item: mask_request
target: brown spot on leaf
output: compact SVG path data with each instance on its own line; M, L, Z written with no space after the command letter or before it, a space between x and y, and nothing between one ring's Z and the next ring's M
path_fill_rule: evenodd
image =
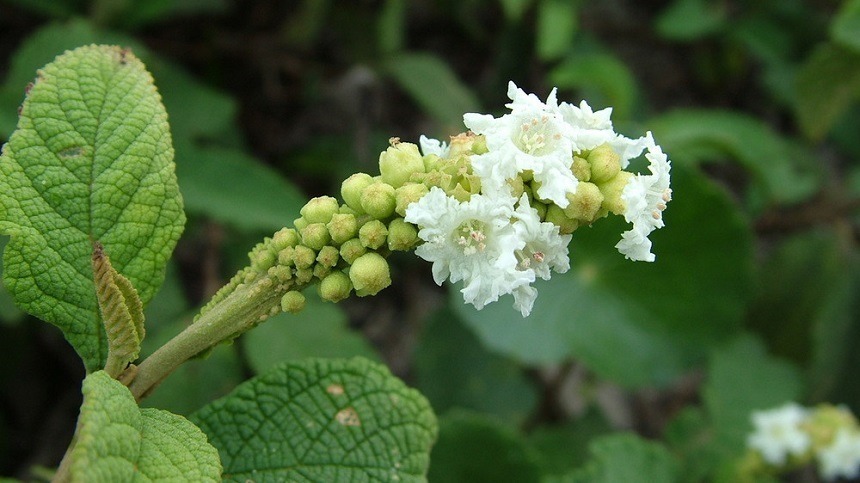
M353 407L349 407L339 411L335 416L336 421L340 424L344 426L360 426L361 422L357 413Z
M339 396L344 394L344 387L338 384L331 384L326 388L326 392L330 394L335 396Z

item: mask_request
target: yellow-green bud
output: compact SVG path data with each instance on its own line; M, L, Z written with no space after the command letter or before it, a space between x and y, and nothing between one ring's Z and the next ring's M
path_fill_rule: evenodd
M293 260L297 269L305 269L310 267L316 262L316 252L312 249L303 245L298 245L293 250Z
M315 250L320 250L322 247L327 245L331 240L328 230L325 224L321 223L310 223L305 228L300 231L302 240L302 244Z
M379 159L379 166L382 180L393 187L398 188L408 181L413 173L424 172L425 169L423 160L417 145L411 143L401 142L394 144L381 153Z
M313 198L304 205L300 211L301 215L310 223L328 223L331 219L333 214L337 213L339 209L339 204L335 198L327 196L322 196Z
M352 283L348 275L340 271L333 271L322 279L318 287L318 292L322 299L332 302L338 302L348 297L353 288Z
M398 215L405 216L406 209L412 202L416 202L426 194L429 192L428 188L423 184L418 184L410 183L400 187L395 190L395 197L396 205L395 210Z
M393 251L407 251L414 247L418 240L418 235L417 228L413 225L400 218L396 218L389 223L388 230L388 248Z
M271 240L267 238L262 242L257 244L249 254L251 266L254 270L262 272L274 265L277 259L276 253L272 251L270 244Z
M339 209L338 213L343 214L350 214L354 216L358 216L359 214L357 211L350 207L346 204L342 204Z
M438 169L441 163L441 159L438 155L434 154L430 154L423 157L424 171L428 173L437 169ZM415 178L421 178L420 174Z
M573 233L579 226L579 222L575 219L566 216L563 210L555 204L548 205L545 217L545 221L552 223L559 227L560 234L564 235Z
M292 247L298 244L300 240L298 232L292 228L283 228L275 233L272 238L272 248L278 252L287 247Z
M579 181L590 181L592 176L591 171L591 166L587 160L579 156L574 156L572 166L571 168L574 175Z
M304 295L298 291L289 291L283 295L281 299L281 307L284 312L291 313L299 313L305 306L306 300Z
M349 277L355 289L358 296L374 295L391 284L391 280L388 263L382 256L375 252L369 252L356 259L349 270Z
M384 223L379 220L370 220L359 229L359 239L362 245L371 249L376 249L385 244L388 231Z
M362 191L368 186L373 183L373 178L369 175L365 173L356 173L343 181L341 188L341 195L347 205L358 213L363 213L364 211L362 207L360 201Z
M353 214L337 213L332 216L331 219L326 226L333 242L339 245L349 239L353 238L357 234L358 228L358 224L356 218Z
M313 268L313 276L320 280L321 280L327 276L332 272L332 268L319 263L316 263Z
M296 270L295 275L295 279L301 286L308 283L314 278L314 273L313 269L309 268L302 268Z
M612 213L618 215L623 215L626 209L626 205L621 197L624 188L634 175L626 171L622 171L605 183L597 184L604 197L602 207Z
M275 277L278 281L283 282L289 280L292 276L292 271L290 267L283 265L276 265L269 268L267 272L269 276Z
M368 214L377 219L384 219L390 217L394 212L396 206L395 193L395 189L391 185L381 182L368 185L361 193L360 201L361 207Z
M330 267L334 267L337 263L339 259L339 250L332 246L325 246L320 249L316 259L318 263L324 266Z
M294 226L296 230L300 231L308 225L309 223L307 220L302 217L298 217L300 218L295 219L293 223Z
M289 246L279 251L278 256L278 264L284 266L293 266L294 262L294 254L295 250L293 246Z
M810 416L803 424L803 429L811 436L814 446L823 447L831 444L836 434L840 428L849 429L853 431L857 431L857 420L851 412L845 409L828 404L822 404L815 407Z
M340 257L349 264L351 264L359 257L365 254L367 251L366 247L362 244L359 238L353 238L343 243L340 248Z
M591 166L591 180L596 183L604 182L609 180L621 171L620 156L609 144L605 143L591 150L587 158Z
M588 223L593 222L596 218L604 198L597 185L589 182L579 182L575 193L565 195L570 203L563 211L569 217Z

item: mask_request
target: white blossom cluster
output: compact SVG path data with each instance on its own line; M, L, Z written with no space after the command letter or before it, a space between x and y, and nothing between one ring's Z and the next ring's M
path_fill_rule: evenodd
M538 291L530 285L538 278L549 279L552 271L563 273L569 269L568 246L571 236L560 234L558 225L542 220L527 195L515 196L510 186L515 179L530 181L537 187L532 197L565 209L580 184L572 169L574 155L607 143L620 157L621 169L626 168L631 160L645 152L651 174L634 174L621 193L625 208L623 216L632 226L616 246L628 259L654 261L648 234L663 226L662 213L671 197L668 159L649 133L639 139L630 139L615 132L610 120L611 108L594 112L584 100L579 106L557 101L555 88L544 103L533 94L528 94L511 82L508 89L510 112L500 117L474 113L465 114L464 123L472 132L485 137L487 152L471 156L471 169L480 178L481 190L467 201L459 201L438 187L432 187L427 195L407 207L405 220L420 227L419 236L424 242L415 253L432 263L435 283L463 281L464 300L479 309L505 294L513 294L515 307L526 317L531 310ZM434 154L445 158L450 147L440 141L421 137L423 155Z
M763 411L755 411L752 415L754 430L747 438L747 446L760 454L763 460L772 466L779 467L785 466L791 457L801 461L806 457L814 457L817 461L819 474L822 479L830 481L840 478L852 479L860 476L860 432L852 415L846 409L829 407L818 412L823 413L837 414L837 417L816 417L815 410L811 410L795 403L788 403L783 406ZM822 429L834 434L823 441L816 442L812 435L822 432Z

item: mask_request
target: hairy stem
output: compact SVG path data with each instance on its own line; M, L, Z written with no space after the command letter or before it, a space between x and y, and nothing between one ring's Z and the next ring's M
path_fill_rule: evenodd
M287 284L280 285L270 277L264 277L250 284L238 288L231 294L208 310L195 322L139 364L136 376L128 387L139 402L165 378L185 361L223 342L233 338L255 326L271 314L272 310L279 305L281 297L289 289Z

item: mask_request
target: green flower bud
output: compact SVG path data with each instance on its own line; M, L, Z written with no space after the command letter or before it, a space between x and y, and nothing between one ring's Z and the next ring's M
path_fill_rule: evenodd
M395 189L389 184L379 182L368 185L361 193L360 200L361 208L368 214L377 219L384 219L390 217L394 212L396 206Z
M626 171L621 171L614 177L608 181L597 185L604 197L602 207L612 213L618 215L623 215L626 209L626 205L621 197L624 188L634 175Z
M388 230L388 248L393 251L406 251L412 249L418 241L418 232L416 227L401 218L396 218L389 223Z
M379 165L382 181L396 188L401 186L408 181L413 173L417 173L424 172L425 169L423 160L417 145L411 143L401 142L392 145L379 155Z
M325 224L321 223L310 223L300 231L302 240L302 244L315 250L320 250L322 247L327 245L331 240L328 230Z
M339 209L339 204L335 198L327 196L316 197L307 202L300 210L301 215L310 223L328 223L331 219L333 214L337 213Z
M318 292L322 299L332 302L338 302L348 297L353 288L352 283L348 275L340 271L334 271L323 278L318 287Z
M300 239L298 232L292 228L283 228L275 233L272 238L272 247L274 250L279 252L287 247L293 247L299 243Z
M357 234L358 228L358 224L356 218L353 214L337 213L331 217L331 219L326 226L333 242L338 245L352 238Z
M368 186L373 183L373 178L369 175L365 173L356 173L343 181L341 188L341 195L347 205L358 213L364 213L364 210L361 206L360 200L362 191Z
M292 271L290 267L283 265L276 265L270 268L269 267L267 274L272 277L276 278L280 282L284 282L292 278Z
M309 268L300 268L295 271L295 279L299 285L303 285L307 284L313 279L314 275L313 269Z
M295 219L293 223L294 226L296 230L300 231L308 225L309 223L307 220L302 217L298 217L300 218Z
M546 209L545 221L552 223L559 227L559 233L563 235L572 233L579 227L579 221L568 217L561 208L554 204L549 204Z
M422 158L424 166L424 171L428 173L438 169L441 163L441 159L438 155L434 154L429 154ZM423 178L419 175L415 178Z
M325 246L320 249L316 259L319 264L328 267L334 267L338 263L339 257L339 250L332 246Z
M271 245L271 239L267 237L264 241L256 245L249 254L250 263L252 268L256 271L263 272L275 264L277 257L276 252L273 251Z
M359 257L365 254L367 251L366 247L362 244L359 238L353 238L343 243L340 248L340 256L346 263L351 264Z
M401 216L405 216L406 209L412 202L416 202L422 197L429 192L429 190L426 185L410 183L400 187L395 190L395 199L396 203L395 212Z
M362 245L371 249L376 249L385 244L388 231L384 223L379 220L371 220L364 224L359 231L359 239Z
M574 175L579 181L584 181L586 182L591 180L591 166L587 160L579 156L574 156L573 163L571 168Z
M569 217L588 223L590 223L597 219L597 216L604 198L597 185L589 182L580 182L577 186L576 192L566 196L570 203L563 211Z
M354 216L358 216L359 214L358 212L347 205L346 204L342 204L339 209L338 213L341 214L349 214Z
M319 280L321 280L330 274L332 272L332 268L318 263L313 266L313 276Z
M304 295L298 291L289 291L283 295L281 299L281 307L284 312L291 313L299 313L305 306L306 300Z
M349 277L355 289L358 296L374 295L391 284L389 268L387 261L380 255L374 252L369 252L356 259L349 270Z
M834 406L830 404L822 404L815 407L810 416L803 424L803 429L811 436L814 446L818 447L822 447L830 445L839 429L844 428L853 430L857 430L857 420L851 412L842 408Z
M448 194L460 202L467 202L471 197L472 193L464 188L462 185L458 184L452 189L448 190Z
M609 144L605 143L591 150L587 158L591 166L591 180L596 183L600 183L610 180L621 171L620 156Z
M294 256L295 250L293 246L289 246L279 251L278 256L278 265L285 266L289 267L294 265Z
M316 262L316 252L312 249L303 245L299 245L294 248L293 259L295 267L299 269L305 269L310 267Z

